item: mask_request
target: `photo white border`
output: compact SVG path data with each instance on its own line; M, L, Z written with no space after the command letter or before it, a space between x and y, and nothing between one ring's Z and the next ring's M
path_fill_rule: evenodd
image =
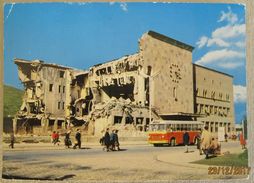
M245 10L246 22L246 71L247 99L247 106L248 136L248 162L251 169L248 179L240 179L202 180L183 180L165 181L168 182L197 182L201 183L206 182L210 182L214 183L221 182L229 182L233 183L246 182L250 183L254 182L254 119L254 58L254 0L168 0L129 0L127 1L113 1L116 2L163 2L186 3L214 3L237 4L241 4L245 5L246 11ZM1 27L0 32L0 44L2 48L0 51L1 60L0 58L0 80L1 78L0 87L0 125L0 138L1 142L0 149L0 158L3 157L3 144L2 146L3 138L3 89L4 79L3 81L4 73L3 75L4 69L3 67L4 61L3 51L4 47L4 33L3 35L4 27L4 4L11 3L30 3L34 2L38 3L43 2L91 2L113 2L108 0L96 0L92 1L76 0L69 0L67 1L61 0L1 0L0 7L1 7L0 12ZM40 182L42 181L24 180L12 180L2 179L3 159L1 158L0 161L0 174L1 172L0 181L3 182ZM74 181L77 182L88 182L84 180ZM64 182L75 182L73 181L61 181ZM155 182L166 182L159 180ZM96 182L106 182L104 181L93 181ZM46 181L49 182L57 182L55 181ZM145 182L151 182L150 180Z

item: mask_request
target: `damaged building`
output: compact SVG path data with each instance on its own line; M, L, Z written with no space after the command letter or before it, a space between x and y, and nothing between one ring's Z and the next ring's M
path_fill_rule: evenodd
M79 70L53 64L47 64L41 61L27 61L20 59L14 59L19 69L19 77L25 88L24 102L20 109L14 122L14 126L18 129L17 121L23 121L19 123L24 125L25 121L31 121L31 126L35 126L36 121L40 130L49 131L55 128L65 129L71 126L85 126L88 134L100 136L107 127L119 129L121 133L127 136L144 135L148 128L149 123L155 119L170 120L199 120L207 124L212 132L218 131L218 126L224 126L229 134L234 128L233 83L233 77L229 75L211 69L196 65L192 63L192 53L193 47L181 42L152 31L149 31L142 36L139 41L139 51L135 54L122 57L122 58L99 64L93 66L86 71ZM28 120L32 118L37 120Z

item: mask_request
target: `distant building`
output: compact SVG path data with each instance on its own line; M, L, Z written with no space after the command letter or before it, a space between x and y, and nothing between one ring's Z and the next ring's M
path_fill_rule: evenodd
M148 125L153 119L178 120L197 120L202 121L207 124L212 132L217 132L219 126L224 126L227 132L234 130L233 82L233 77L227 74L223 73L200 66L192 64L192 53L193 47L155 32L151 31L143 35L139 41L139 52L135 54L123 57L119 59L92 66L88 71L80 71L65 67L55 66L55 73L61 70L65 71L64 79L56 79L56 73L52 79L50 74L46 74L45 83L49 88L45 90L50 90L51 83L56 93L45 93L43 100L52 100L49 102L42 102L46 107L46 103L56 106L47 110L51 116L55 116L54 120L59 119L69 121L74 125L88 124L88 133L96 135L100 135L104 129L108 127L120 129L130 136L137 135L137 133L146 131ZM21 65L17 60L15 62L18 66ZM65 94L63 94L63 86L65 86ZM35 84L31 90L36 90ZM60 102L60 109L58 109L58 102ZM21 67L18 72L23 72ZM20 77L24 84L24 78ZM61 108L64 102L65 107ZM34 69L36 74L38 70Z

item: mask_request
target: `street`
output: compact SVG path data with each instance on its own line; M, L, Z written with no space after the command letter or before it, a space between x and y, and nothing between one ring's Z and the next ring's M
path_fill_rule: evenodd
M46 180L83 180L92 181L107 180L105 181L114 180L141 181L156 180L173 180L184 179L193 180L223 178L223 179L232 178L241 178L240 176L208 175L208 166L204 165L200 165L189 163L204 158L204 156L200 156L196 146L189 146L190 153L184 153L185 147L181 146L173 147L154 147L148 144L130 145L121 145L122 151L106 152L102 150L102 146L94 145L87 145L81 149L66 149L62 146L52 146L52 144L35 144L28 148L26 144L20 144L14 149L8 149L6 145L4 146L3 161L3 177L8 178ZM230 153L237 153L241 152L241 148L237 142L222 143L222 151L230 151Z

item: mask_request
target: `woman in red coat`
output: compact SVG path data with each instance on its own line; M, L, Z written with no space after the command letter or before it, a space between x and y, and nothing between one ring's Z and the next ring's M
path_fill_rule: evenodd
M246 140L245 140L242 132L240 135L240 143L242 147L242 149L243 149L247 148L245 147L246 143Z

